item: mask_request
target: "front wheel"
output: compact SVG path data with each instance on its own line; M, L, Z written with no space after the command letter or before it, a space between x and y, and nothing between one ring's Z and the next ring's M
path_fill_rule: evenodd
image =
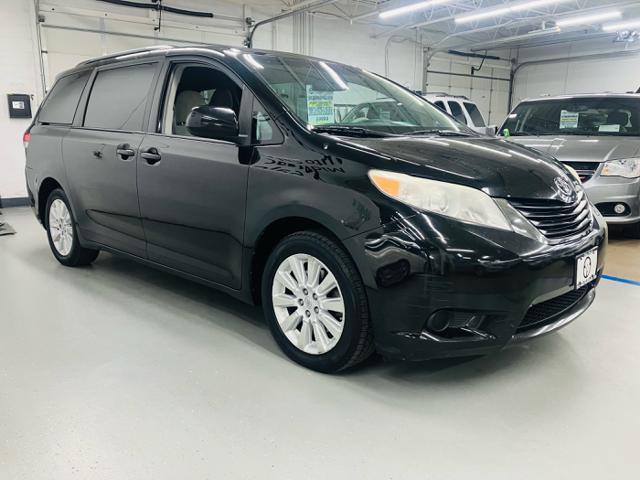
M82 247L79 243L74 218L68 200L64 191L60 189L56 189L51 192L47 202L45 216L47 234L51 251L59 262L66 266L75 266L88 265L97 258L99 251Z
M331 373L351 367L363 361L373 353L374 347L367 300L363 283L353 261L340 245L325 235L317 232L307 231L289 235L278 244L267 261L262 280L262 299L266 317L274 337L285 354L298 363L308 368L325 373Z

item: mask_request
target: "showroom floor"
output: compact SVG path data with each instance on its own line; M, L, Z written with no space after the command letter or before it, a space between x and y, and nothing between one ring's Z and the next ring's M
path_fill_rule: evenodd
M640 354L640 287L603 279L594 305L583 317L560 333L480 359L412 364L376 361L351 373L331 377L302 369L282 356L261 320L260 311L201 286L104 253L91 268L64 269L51 257L44 232L27 208L5 209L4 214L18 234L0 238L0 479L149 479L204 478L301 479L358 478L413 479L512 478L623 479L640 478L637 448L640 443ZM631 254L640 259L640 242L614 241L609 263L625 265ZM610 273L640 276L640 268Z

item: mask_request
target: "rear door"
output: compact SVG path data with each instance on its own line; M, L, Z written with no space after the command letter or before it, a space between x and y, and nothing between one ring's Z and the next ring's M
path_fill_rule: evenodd
M136 161L143 138L152 94L159 71L159 62L151 62L113 65L97 68L90 82L91 88L87 90L85 108L63 141L63 156L78 224L82 235L88 240L141 257L146 257L146 245L138 205Z
M245 94L243 84L221 65L175 59L167 64L159 89L156 112L152 112L153 126L140 147L141 155L138 159L138 191L149 259L159 263L219 284L236 289L240 289L248 168L247 163L241 161L241 147L230 141L199 137L190 133L186 127L187 117L193 108L206 105L233 109L240 119L241 131L247 133L251 121L250 110L245 114L239 110L246 109L250 96Z

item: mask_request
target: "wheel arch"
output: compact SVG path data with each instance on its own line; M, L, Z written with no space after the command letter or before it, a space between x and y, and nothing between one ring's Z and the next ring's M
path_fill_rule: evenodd
M60 189L64 190L61 184L57 180L52 177L46 177L40 184L38 189L37 206L37 212L38 218L45 229L47 227L46 222L46 216L45 214L47 201L52 191L56 189Z

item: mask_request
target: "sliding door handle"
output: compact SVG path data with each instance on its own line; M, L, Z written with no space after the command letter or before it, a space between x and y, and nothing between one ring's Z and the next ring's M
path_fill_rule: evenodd
M141 157L145 159L145 161L150 165L154 165L161 161L161 156L159 152L156 148L152 147L150 148L145 150L141 153Z

